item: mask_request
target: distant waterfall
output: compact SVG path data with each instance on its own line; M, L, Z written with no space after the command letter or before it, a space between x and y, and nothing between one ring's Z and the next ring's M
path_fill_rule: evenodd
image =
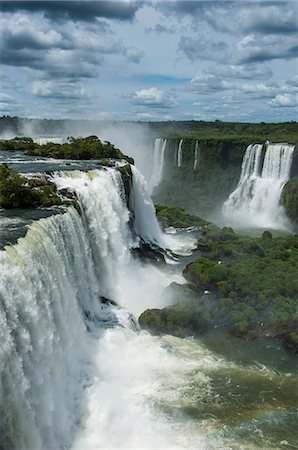
M287 144L266 144L265 148L259 144L249 145L243 159L241 176L236 190L232 192L223 206L223 214L238 226L247 226L275 228L288 228L289 225L285 216L283 208L280 204L280 198L283 187L289 178L290 174L294 146Z
M198 141L196 141L195 146L194 158L193 169L194 171L197 170L198 165L199 151L199 146Z
M117 320L117 309L102 303L99 297L106 296L119 302L125 298L134 299L133 292L138 292L138 285L131 286L132 280L145 278L142 266L133 259L129 250L138 243L131 232L130 223L131 214L127 207L122 180L119 171L109 168L105 170L62 172L53 174L53 178L59 189L65 188L76 192L81 210L81 215L72 206L64 213L34 222L30 227L26 237L19 240L15 246L10 246L0 253L0 381L0 449L39 450L65 449L71 446L77 424L83 416L85 389L92 381L92 357L96 340L93 333L87 333L87 328L97 333L100 328L111 327ZM135 229L143 240L161 244L161 233L155 217L154 208L146 188L146 183L135 167L133 171L133 203L135 222ZM155 302L157 295L152 286L147 291ZM139 293L139 305L134 306L139 311L144 309ZM121 321L129 320L122 309ZM162 279L163 286L167 287L168 279ZM151 279L158 280L158 274Z
M149 185L151 193L152 193L153 189L159 185L162 179L164 163L164 156L167 143L167 139L165 138L156 138L155 141L153 161L153 166L151 178Z
M178 148L177 157L177 167L181 167L182 161L182 149L183 139L180 139Z

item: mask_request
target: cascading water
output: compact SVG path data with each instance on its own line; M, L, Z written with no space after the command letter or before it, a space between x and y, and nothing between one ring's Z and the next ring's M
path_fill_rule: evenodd
M77 424L84 412L86 387L94 382L93 356L99 330L114 326L119 322L129 330L131 317L124 309L100 302L102 296L108 297L137 314L144 310L145 304L158 306L160 293L175 277L164 273L152 266L152 273L148 276L150 272L131 257L130 249L137 244L129 226L129 215L120 172L114 169L80 172L56 173L53 178L59 188L65 188L75 191L82 211L80 215L72 206L64 213L34 222L25 238L21 238L15 246L10 246L0 253L0 335L1 339L0 356L0 448L32 450L69 448L77 430ZM141 199L145 201L145 208L149 216L154 214L154 209L145 190L145 182L137 170L133 168L133 182L134 212L136 219L135 229L143 240L161 243L161 232L152 216L150 222L152 228L150 235L143 219ZM145 285L149 294L141 293ZM135 276L141 286L135 285Z
M223 213L232 225L243 227L254 227L278 229L291 229L284 212L284 209L280 203L280 199L283 187L288 180L290 175L291 165L294 146L287 144L266 144L265 148L259 144L254 144L247 147L243 160L241 176L236 190L232 192L223 206Z
M165 138L156 138L155 141L153 161L153 166L151 178L149 185L149 189L151 194L152 193L154 188L158 186L162 180L164 163L164 157L165 151L167 144L167 139Z
M152 205L149 201L145 183L140 174L132 168L131 212L128 208L122 180L117 170L109 168L85 173L79 171L55 173L53 178L58 187L76 191L80 212L71 206L63 213L33 223L24 238L0 253L0 450L21 450L142 449L155 448L218 449L228 448L250 450L294 447L297 440L297 372L281 372L269 369L264 364L242 365L221 357L222 335L213 337L220 350L212 353L199 338L182 339L171 336L152 336L131 326L131 316L126 310L138 315L146 309L165 306L160 294L172 281L183 282L182 278L172 272L175 266L168 272L133 257L130 250L142 239L164 240L164 236L155 228ZM257 345L237 340L238 352ZM144 219L146 210L154 232L150 236ZM109 301L101 297L108 294L115 296ZM137 220L132 233L133 217ZM276 354L281 355L281 349L276 349Z
M182 156L183 154L182 149L183 139L180 139L178 147L177 156L177 167L181 167L182 161Z
M195 146L194 158L193 169L194 171L197 170L198 165L199 153L199 146L198 141L196 141Z
M98 293L99 288L96 280L94 263L90 257L90 244L85 234L79 214L72 207L67 213L38 221L31 226L26 237L13 247L7 247L5 252L0 252L0 332L1 336L0 359L1 386L0 391L0 448L25 449L57 449L69 446L74 425L82 412L80 403L83 397L85 355L87 350L87 342L82 310L87 306L88 311L99 312Z
M133 166L131 166L133 176L132 191L130 197L131 208L134 213L134 224L136 232L146 243L153 243L161 247L165 246L162 237L162 233L155 214L155 209L147 188L147 184L142 174Z

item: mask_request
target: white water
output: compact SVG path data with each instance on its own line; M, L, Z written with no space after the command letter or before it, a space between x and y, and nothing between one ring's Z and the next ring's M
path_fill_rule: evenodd
M134 225L136 233L146 242L150 244L150 242L162 247L164 246L164 242L159 224L158 223L155 213L155 209L147 188L146 180L136 167L131 166L133 176L132 191L130 197L130 206L134 214Z
M194 171L197 170L198 165L199 153L199 145L197 140L195 146L194 158L193 169Z
M153 165L150 183L149 182L150 189L150 193L152 193L154 188L158 186L162 180L164 163L164 156L167 143L167 139L165 138L156 138L155 141L153 160Z
M294 146L287 144L268 144L263 150L263 146L259 144L254 145L249 145L243 159L241 176L236 190L232 192L223 206L223 213L231 225L241 227L254 227L289 230L290 226L285 214L283 206L279 203L283 187L289 179Z
M65 213L35 222L30 228L25 238L19 240L18 244L0 253L0 447L24 450L139 449L234 449L273 448L269 446L241 445L241 438L223 439L222 434L227 427L220 419L207 411L201 421L183 413L184 406L193 411L199 405L214 405L214 412L228 401L231 387L230 375L242 373L246 387L250 378L258 376L265 380L264 368L248 371L215 355L196 340L170 337L153 337L146 333L134 331L128 311L138 315L148 307L159 307L165 305L160 293L172 281L183 281L180 277L134 259L129 252L139 238L131 234L129 225L130 213L127 208L121 179L117 171L110 169L82 172L56 173L54 179L59 187L74 190L79 197L81 215L72 207ZM146 200L145 184L137 171L133 169L133 195ZM228 396L221 399L214 386L212 376L217 374ZM101 303L99 295L110 295L121 307ZM184 251L195 244L187 239L179 244ZM144 240L146 229L140 224L138 230Z
M122 341L122 349L126 357L133 356L125 342L131 335L135 346L137 342L135 335L129 328L131 320L126 310L138 315L147 307L162 307L161 291L172 281L184 281L181 277L164 272L155 267L141 264L131 256L130 249L137 243L128 226L129 216L120 175L117 170L110 169L101 171L58 173L53 177L59 187L75 190L78 195L82 211L82 216L72 207L66 213L38 221L31 225L26 237L19 240L17 244L0 253L1 270L0 275L0 362L1 448L36 449L54 449L69 448L78 430L80 419L89 428L88 415L100 411L98 419L104 414L107 420L112 421L111 414L116 418L122 416L121 401L125 400L127 409L122 419L132 424L139 420L138 438L136 442L140 442L146 427L153 440L157 419L139 403L125 386L121 387L121 379L129 376L132 362L123 361L123 369L128 371L126 375L117 372L121 356L116 352L110 354L109 339ZM97 438L97 448L109 448L115 437L106 427ZM145 196L143 179L134 169L134 195L141 198ZM114 398L98 398L95 411L92 406L91 389L113 393ZM126 441L128 449L134 445L135 434L128 428L122 444ZM102 304L100 300L102 294L116 301L122 308ZM124 399L118 398L114 390L113 377L119 380L119 392L123 391ZM143 240L148 239L146 226L140 220L136 230L144 233ZM97 364L105 359L106 351L109 356L104 367ZM135 216L142 215L139 204L135 209ZM161 429L168 428L160 419ZM108 327L116 327L111 331L104 331Z
M177 167L181 167L182 162L182 158L183 154L182 149L183 139L180 139L178 147L177 158Z

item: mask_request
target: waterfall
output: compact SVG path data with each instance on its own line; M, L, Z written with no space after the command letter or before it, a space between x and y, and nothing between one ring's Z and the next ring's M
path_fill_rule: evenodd
M199 152L199 148L198 141L196 141L195 146L194 158L193 169L194 171L197 170L198 164Z
M80 215L75 208L69 207L66 212L33 223L24 238L19 239L17 244L0 252L0 381L0 448L17 448L22 450L59 449L70 447L76 425L83 413L85 389L92 381L92 355L95 343L93 334L86 332L113 326L120 320L125 325L130 323L129 315L122 309L101 303L100 296L106 296L129 306L136 301L133 292L141 299L132 311L138 314L145 309L141 298L148 271L132 258L130 250L136 243L136 238L132 235L129 223L131 214L127 207L121 175L118 170L109 168L105 170L59 172L54 174L53 179L59 189L65 188L76 192L81 210ZM132 201L134 205L135 229L143 240L161 244L162 237L144 179L134 167ZM153 304L159 299L153 281L162 289L169 284L169 277L152 267L154 274L150 279L151 284L143 296L147 305L152 295ZM140 286L132 284L137 276Z
M158 186L160 183L162 179L164 163L164 156L167 143L167 139L165 138L156 138L155 141L153 161L153 166L151 178L150 183L150 192L152 193L154 188Z
M85 234L80 215L71 207L68 212L35 222L30 228L26 237L19 240L18 244L0 253L0 334L1 338L0 355L0 437L0 448L35 449L57 449L68 446L75 422L80 416L83 385L88 381L85 377L85 354L87 354L87 341L82 311L86 307L95 314L99 312L98 293L99 287L96 280L94 263L91 258L90 244Z
M164 243L160 227L155 214L155 209L147 188L147 184L142 174L133 166L131 166L133 177L132 191L130 197L131 208L134 212L134 224L136 232L146 243L153 243L159 246L163 247Z
M251 145L247 147L243 160L241 175L237 188L231 194L223 206L223 212L226 217L237 225L246 227L246 226L288 229L290 225L287 220L282 206L280 202L281 193L284 185L289 179L294 146L287 144L266 144L264 150L262 145L258 144Z
M177 167L181 167L182 161L182 149L183 139L180 139L178 147L177 158Z
M81 205L84 221L91 239L92 252L95 259L98 276L102 279L102 295L113 298L115 293L113 291L114 284L112 280L119 275L119 271L128 262L130 255L130 249L133 245L133 241L128 223L130 218L129 212L126 206L125 197L120 171L109 168L106 170L94 170L86 172L76 171L64 172L56 173L53 179L59 189L69 189L75 192ZM94 211L101 211L101 214L94 214Z

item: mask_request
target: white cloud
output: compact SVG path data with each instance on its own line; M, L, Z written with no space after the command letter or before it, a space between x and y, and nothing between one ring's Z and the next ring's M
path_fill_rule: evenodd
M14 100L14 96L13 98L11 95L4 93L0 93L0 102L5 103L9 103Z
M272 100L271 104L274 106L283 107L297 107L298 105L298 95L296 94L279 94Z
M143 89L139 91L135 91L134 93L129 96L132 103L135 105L158 108L172 108L178 105L172 95L167 92L160 90L155 87L152 87L147 89Z
M56 81L35 81L32 85L31 91L34 96L43 97L59 99L79 99L89 97L84 87L77 83L68 83L54 80Z
M235 86L232 82L224 80L219 76L215 76L214 74L204 71L203 75L198 75L191 79L188 85L188 89L201 95L207 95L215 93L226 90L232 89Z

